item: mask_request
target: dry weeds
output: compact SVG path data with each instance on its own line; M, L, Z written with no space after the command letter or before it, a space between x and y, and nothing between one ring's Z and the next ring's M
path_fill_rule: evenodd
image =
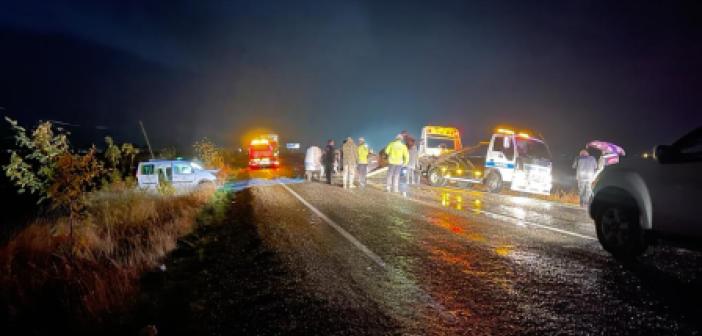
M164 256L176 247L177 240L193 230L198 213L213 195L214 188L207 187L187 195L175 196L164 196L132 190L106 191L92 193L89 197L86 213L74 222L73 237L69 235L70 219L66 217L37 219L23 230L17 233L5 246L0 247L0 296L10 317L49 303L56 306L42 308L66 312L81 319L93 319L108 311L125 307L137 289L138 279L143 272L158 265Z

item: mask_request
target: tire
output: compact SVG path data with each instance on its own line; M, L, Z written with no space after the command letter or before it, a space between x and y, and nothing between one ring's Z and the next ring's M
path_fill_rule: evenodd
M438 168L433 168L429 170L427 178L428 182L431 186L445 186L447 182L443 177L440 172Z
M634 205L610 203L602 205L597 214L595 220L597 237L604 249L609 252L618 259L630 260L644 253L648 246L644 232L639 224L639 211Z
M490 172L486 178L484 183L487 190L492 193L498 193L501 191L503 183L502 179L500 174L494 171Z

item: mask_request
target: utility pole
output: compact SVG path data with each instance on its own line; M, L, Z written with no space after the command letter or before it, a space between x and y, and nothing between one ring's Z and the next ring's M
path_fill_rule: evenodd
M153 153L151 145L145 129L141 120L139 120L139 124L140 126L144 137L150 153L152 159L155 159L154 153Z

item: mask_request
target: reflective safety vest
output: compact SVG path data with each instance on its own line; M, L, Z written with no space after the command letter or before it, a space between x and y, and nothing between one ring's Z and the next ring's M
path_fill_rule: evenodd
M385 151L386 155L388 156L388 160L389 164L396 165L407 165L409 162L409 153L406 145L400 140L396 140L387 145Z
M357 150L358 164L368 164L368 157L369 151L368 146L364 143L359 145Z

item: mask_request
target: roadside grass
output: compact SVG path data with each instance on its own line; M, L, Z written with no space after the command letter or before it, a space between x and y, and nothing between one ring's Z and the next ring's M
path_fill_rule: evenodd
M47 319L63 324L67 328L98 322L110 313L127 308L138 289L139 279L142 273L159 265L164 256L176 247L178 239L192 231L202 210L213 198L214 187L204 187L190 194L177 196L165 196L120 188L88 194L86 212L79 218L74 220L73 235L69 235L71 218L63 217L37 219L13 236L5 245L0 247L0 298L4 315L0 319L15 326L28 325L51 330L51 325L36 326L36 322ZM215 209L211 215L216 216L220 210Z

